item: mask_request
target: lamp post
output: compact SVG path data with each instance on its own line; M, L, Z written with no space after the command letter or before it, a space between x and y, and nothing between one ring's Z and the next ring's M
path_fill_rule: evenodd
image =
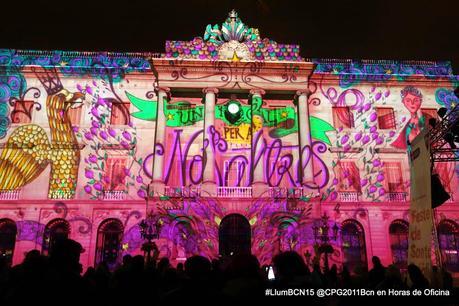
M320 218L319 223L313 226L313 231L314 237L316 244L320 243L318 248L319 252L319 257L321 254L325 254L324 262L325 266L325 271L329 271L328 255L334 252L333 246L330 244L330 240L336 241L339 229L336 222L332 228L332 234L330 238L329 233L330 228L328 222L329 217L325 214Z
M141 237L146 241L142 245L142 251L144 251L144 257L146 254L146 262L150 264L151 258L151 252L154 251L155 258L158 254L158 249L156 244L153 240L159 238L160 231L162 226L161 217L152 213L153 212L148 212L149 186L147 185L147 196L145 197L146 203L146 210L147 214L146 218L141 221L139 225L140 229Z

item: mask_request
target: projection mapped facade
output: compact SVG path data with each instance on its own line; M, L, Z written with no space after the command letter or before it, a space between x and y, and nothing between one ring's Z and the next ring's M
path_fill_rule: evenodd
M246 27L233 10L221 25L207 26L203 37L187 41L167 41L164 53L114 53L0 50L0 252L14 263L20 263L26 250L37 249L47 253L55 238L63 235L79 241L85 249L81 259L86 267L104 260L113 266L126 254L139 254L142 241L138 225L145 216L147 207L161 217L161 230L157 243L161 254L176 262L194 254L215 257L243 251L254 253L264 265L279 251L294 250L302 254L314 254L315 237L319 236L317 225L323 215L327 215L330 235L335 224L338 230L329 263L366 266L373 255L379 256L385 264L394 262L403 267L407 259L410 185L407 145L436 115L439 107L451 108L459 101L452 92L459 82L448 62L413 62L303 59L298 45L283 44L261 37L257 29ZM458 271L458 167L453 163L440 163L435 168L452 199L436 211L442 254L452 270Z

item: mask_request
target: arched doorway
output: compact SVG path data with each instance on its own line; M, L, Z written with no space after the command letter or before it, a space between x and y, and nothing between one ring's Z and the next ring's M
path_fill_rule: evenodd
M123 233L123 224L117 219L108 219L103 221L99 227L97 234L96 255L95 264L96 266L104 261L108 266L110 268L114 268L119 260L119 256L121 248L121 244Z
M442 220L438 226L438 237L440 250L444 266L446 267L446 269L452 272L459 272L459 227L457 223L452 220Z
M408 239L409 225L407 221L401 220L395 220L390 224L389 228L390 242L392 254L393 262L398 268L403 269L407 269L408 251Z
M47 224L45 228L43 238L42 251L43 255L49 255L56 241L68 238L70 231L70 226L68 222L64 219L54 219Z
M17 231L17 227L15 222L9 219L0 219L0 255L6 259L6 262L9 267L12 263L13 256L15 245Z
M359 266L365 269L367 268L367 262L366 251L365 238L364 231L362 225L358 221L354 220L347 220L342 223L341 231L342 245L343 256L344 258L344 263L347 267L350 272L353 272L355 268L359 267Z
M229 256L237 254L251 254L251 229L250 225L248 221L244 216L237 214L230 214L222 219L219 229L219 254L222 256Z

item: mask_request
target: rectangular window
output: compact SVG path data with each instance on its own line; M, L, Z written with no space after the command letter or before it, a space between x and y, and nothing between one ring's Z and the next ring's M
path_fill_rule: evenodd
M246 175L249 170L246 166L244 170L244 163L241 163L243 162L237 160L232 162L231 167L230 166L230 161L229 159L224 161L224 186L231 187L242 186L240 187L245 186ZM238 179L241 175L240 183L238 186Z
M15 102L13 111L11 113L11 118L13 123L26 124L31 123L32 119L32 114L34 103L34 101L25 101L19 100Z
M425 118L425 124L427 127L429 123L429 119L433 118L438 120L438 116L437 109L433 108L421 108L421 111Z
M354 192L361 192L360 181L360 175L359 170L356 165L354 161L338 161L336 168L337 173L336 174L339 180L338 187L339 191Z
M202 162L196 161L193 163L193 167L191 169L191 164L193 160L194 159L188 159L187 162L186 175L188 176L187 179L187 184L190 185L194 185L194 184L191 180L192 177L195 181L199 180L200 170L202 166L201 163Z
M385 161L384 164L384 170L386 186L386 191L389 192L405 192L403 184L403 177L402 173L401 164L400 162L391 162Z
M396 127L396 123L395 116L393 108L387 108L378 107L376 110L378 118L378 128L381 129L395 129Z
M334 107L332 108L334 127L337 129L341 127L344 128L353 128L354 126L354 120L353 115L349 107Z
M67 111L72 126L79 126L80 124L82 109L82 105L76 108L72 108Z
M176 156L173 163L171 164L171 168L169 169L170 173L167 182L167 186L174 187L180 187L183 185L180 178L181 178L181 162L177 156ZM168 176L165 172L164 177Z
M127 166L127 156L122 156L113 155L108 157L105 166L105 175L108 179L105 181L104 179L104 190L109 191L122 191L126 190L125 181L126 173L125 175L125 170Z
M269 170L272 175L270 179L270 183L272 186L285 188L290 187L289 174L293 173L292 172L292 168L293 168L290 164L290 169L287 169L288 164L287 160L279 160L278 159L276 163L275 162L272 158L267 166L270 167L275 167L272 169L270 168ZM291 151L286 151L286 155L287 154L291 153Z
M128 125L130 121L130 104L129 102L125 102L121 103L116 101L112 101L111 113L110 120L110 124L113 125Z

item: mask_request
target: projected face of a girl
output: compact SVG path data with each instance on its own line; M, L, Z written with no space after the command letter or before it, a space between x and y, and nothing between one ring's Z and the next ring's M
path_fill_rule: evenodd
M422 97L416 96L416 95L412 93L408 93L404 96L402 101L405 106L412 115L416 114L420 107L422 103Z

